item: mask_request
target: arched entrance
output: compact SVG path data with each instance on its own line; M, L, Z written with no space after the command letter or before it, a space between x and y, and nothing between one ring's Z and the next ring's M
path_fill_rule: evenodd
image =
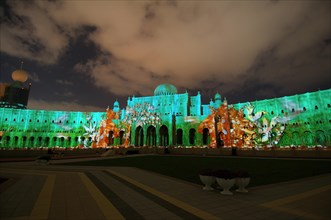
M163 124L160 128L160 146L167 146L169 145L169 141L168 128L164 125Z
M114 137L113 136L114 132L113 131L109 131L108 140L108 146L110 146L114 144Z
M203 138L202 136L203 141L203 145L208 145L209 143L209 129L208 128L204 128L203 131Z
M36 143L37 147L43 146L42 145L42 137L39 136L37 139L37 145Z
M16 136L14 138L14 147L18 147L19 138L20 137Z
M46 137L45 140L45 146L48 147L49 147L50 143L50 137Z
M76 146L79 145L79 137L75 137L74 140L74 145L72 146Z
M34 136L31 136L29 139L29 146L32 147L34 146Z
M151 125L151 127L150 125L147 129L147 146L156 146L156 129L155 127Z
M6 142L2 145L5 146L10 146L10 140L11 140L10 136L6 136L5 141Z
M136 146L143 146L144 135L143 128L140 126L139 125L136 129L135 136L135 142Z
M65 141L64 137L61 137L59 140L59 146L62 147L64 146L64 141Z
M219 132L217 136L216 137L216 141L217 147L223 147L224 146L224 142L222 138L224 136L222 132Z
M81 145L85 146L85 142L84 144L85 140L85 137L81 137L81 141L80 145Z
M183 130L181 129L177 129L177 135L176 133L177 141L177 145L182 145L183 143Z
M123 141L124 139L123 140L124 135L124 131L122 129L119 133L119 144L121 145L125 142Z
M53 146L57 146L57 137L53 137L53 141L52 144Z
M25 147L26 147L27 137L25 136L22 137L23 142L22 146ZM0 141L1 141L1 140L0 139Z
M189 141L190 145L195 145L195 136L196 130L193 128L189 130Z

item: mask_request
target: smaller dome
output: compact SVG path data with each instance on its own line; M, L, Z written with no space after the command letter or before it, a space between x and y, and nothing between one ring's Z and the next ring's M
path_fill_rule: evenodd
M216 93L214 97L215 100L220 100L221 99L221 95L218 93Z
M177 90L175 86L171 84L165 83L167 84L160 84L159 87L158 85L154 91L154 96L167 95L172 95L177 94Z
M14 81L18 81L23 83L24 82L28 79L28 73L26 71L22 70L15 70L12 74L12 78Z
M115 107L119 107L119 102L117 100L115 101L113 106Z

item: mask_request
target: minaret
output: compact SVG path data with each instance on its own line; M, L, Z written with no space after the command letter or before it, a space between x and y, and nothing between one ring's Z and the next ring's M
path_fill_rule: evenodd
M119 103L117 100L114 102L113 109L113 110L115 113L119 112L120 108Z
M221 95L218 93L216 93L214 97L215 103L215 108L217 108L222 104Z

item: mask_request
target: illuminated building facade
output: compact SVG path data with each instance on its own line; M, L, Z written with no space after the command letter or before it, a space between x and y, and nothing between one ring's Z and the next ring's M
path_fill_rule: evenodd
M121 109L118 102L114 103L113 108L103 112L73 112L0 108L0 146L5 148L41 147L73 147L82 146L87 147L132 146L182 146L237 147L270 146L282 147L287 146L331 146L331 89L291 96L236 104L231 105L217 93L209 104L202 104L200 92L192 96L187 93L178 94L176 87L170 84L161 84L155 90L153 96L141 97L129 97L125 108Z

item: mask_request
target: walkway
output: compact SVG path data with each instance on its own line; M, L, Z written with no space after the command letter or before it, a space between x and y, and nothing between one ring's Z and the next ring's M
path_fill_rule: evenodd
M203 191L201 186L135 168L125 167L78 167L58 165L37 165L33 162L22 162L18 163L1 163L0 176L10 179L0 185L0 219L17 220L32 219L73 220L84 219L88 220L119 219L243 219L331 219L331 174L313 177L290 182L253 188L249 188L249 194L242 194L236 193L232 196L224 196L217 191L209 192Z

